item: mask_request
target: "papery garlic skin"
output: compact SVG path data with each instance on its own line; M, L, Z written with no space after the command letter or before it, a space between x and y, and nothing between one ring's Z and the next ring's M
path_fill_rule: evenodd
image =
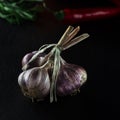
M27 69L34 68L32 67L37 67L41 66L41 64L44 58L45 54L44 53L40 53L36 59L27 65ZM22 66L23 68L25 64L26 65L29 61L37 52L38 51L34 51L30 53L27 53L22 59Z
M18 78L18 83L21 88L22 91L24 95L29 97L33 99L35 98L36 99L43 99L49 94L50 88L50 81L48 73L46 69L41 69L38 67L34 67L34 68L27 70L21 73Z
M66 64L62 64L61 67L58 77L57 82L57 94L60 96L64 96L68 95L73 94L77 91L79 91L80 87L86 82L87 78L87 74L84 68L81 67L77 65L65 63Z

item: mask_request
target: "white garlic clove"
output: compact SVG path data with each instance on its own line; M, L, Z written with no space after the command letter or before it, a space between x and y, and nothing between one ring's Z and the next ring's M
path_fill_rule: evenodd
M43 99L49 94L50 88L50 81L48 73L46 69L41 69L38 67L34 67L34 68L27 70L21 73L18 78L18 83L21 88L22 91L24 95L29 96L31 98L39 99Z

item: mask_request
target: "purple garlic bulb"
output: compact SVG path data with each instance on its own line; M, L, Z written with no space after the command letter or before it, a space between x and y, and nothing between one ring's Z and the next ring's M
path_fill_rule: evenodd
M64 96L73 94L77 92L78 90L79 92L80 87L86 82L87 78L87 74L85 70L86 69L84 69L81 67L77 65L73 64L69 64L64 61L65 62L61 64L60 72L59 73L56 86L58 87L56 87L57 91L57 94L60 96Z
M27 69L34 67L39 67L41 64L44 58L45 54L44 53L40 53L42 54L39 54L37 58L27 65ZM23 57L22 62L22 67L28 63L29 61L33 56L34 55L38 52L36 51L32 51L34 52L28 53Z
M42 69L38 67L34 67L34 68L29 69L21 73L18 78L18 83L21 88L22 91L24 95L30 97L32 99L42 100L43 99L49 94L50 88L50 81L48 73L46 69Z

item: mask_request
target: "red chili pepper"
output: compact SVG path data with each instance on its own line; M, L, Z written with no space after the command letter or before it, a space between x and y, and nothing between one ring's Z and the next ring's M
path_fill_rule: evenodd
M63 22L68 23L75 23L79 22L84 21L96 20L110 17L118 15L120 15L120 8L85 8L81 9L65 9L61 11L56 13L57 17L59 17Z

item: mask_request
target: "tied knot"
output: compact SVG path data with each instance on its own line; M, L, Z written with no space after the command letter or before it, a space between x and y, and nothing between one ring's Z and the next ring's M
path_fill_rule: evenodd
M56 45L57 48L60 52L63 51L63 47L60 45Z

